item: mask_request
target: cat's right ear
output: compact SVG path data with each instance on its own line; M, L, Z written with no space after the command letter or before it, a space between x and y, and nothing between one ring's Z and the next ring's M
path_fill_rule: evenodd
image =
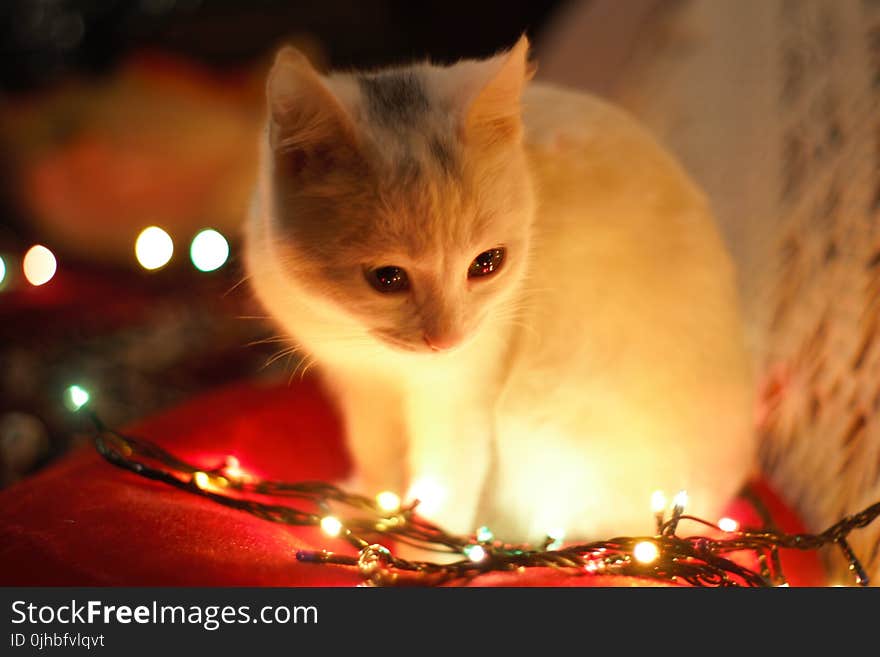
M300 160L308 153L317 151L325 153L353 149L357 143L353 123L338 100L303 54L293 47L285 46L277 54L267 80L267 100L270 117L270 143L276 154L298 156Z

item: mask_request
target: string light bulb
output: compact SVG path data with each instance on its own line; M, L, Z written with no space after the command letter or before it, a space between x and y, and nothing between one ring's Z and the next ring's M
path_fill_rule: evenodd
M199 489L206 490L210 485L210 479L207 473L201 471L197 471L192 474L192 479L195 484Z
M728 517L723 517L718 522L718 527L723 531L728 533L732 533L737 531L739 527L739 523L735 520Z
M25 254L22 264L24 274L29 283L34 286L41 286L50 281L54 276L57 270L57 261L53 253L47 247L40 245L34 245Z
M666 533L671 535L675 533L679 521L689 501L687 490L681 490L673 497L673 507L671 517L669 522L666 526Z
M485 559L487 554L484 548L478 544L467 545L463 550L464 553L471 562L479 563Z
M566 532L561 528L554 528L547 532L547 537L551 540L547 545L547 550L556 550L562 547Z
M652 493L651 500L651 508L654 514L657 534L661 533L665 515L665 511L667 504L666 496L662 490L657 490Z
M238 482L249 480L249 476L245 470L241 466L238 458L229 454L225 460L222 472L227 478L233 481Z
M686 490L681 490L673 497L673 507L680 507L683 511L686 507L689 501L689 497Z
M4 260L2 256L0 256L0 288L2 288L2 285L6 277L6 265Z
M649 541L643 541L636 544L633 549L633 556L639 563L648 564L654 562L659 556L659 550L653 542Z
M407 494L407 499L418 501L418 512L427 517L435 516L443 506L447 496L447 489L434 478L430 476L425 476L415 481L410 488Z
M651 496L651 506L652 512L656 514L658 513L662 514L665 510L667 505L667 499L662 490L655 490Z
M401 502L400 497L391 491L381 491L376 497L377 504L381 510L389 513L393 513L399 510Z
M486 526L482 526L477 529L475 536L476 540L482 543L490 542L494 539L494 535L492 531Z
M65 391L65 397L64 402L68 409L74 412L78 411L90 401L90 393L84 388L78 385L70 385Z
M333 537L339 536L339 535L342 530L343 526L339 519L333 516L324 516L320 522L320 526L323 532L327 535Z

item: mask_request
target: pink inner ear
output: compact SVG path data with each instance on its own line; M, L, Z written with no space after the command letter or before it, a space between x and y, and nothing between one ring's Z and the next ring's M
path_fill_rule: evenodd
M334 143L346 143L350 146L355 144L353 126L345 111L332 92L302 54L291 48L284 48L278 55L267 82L267 99L272 118L277 128L273 137L273 147L282 150L289 150L322 144L332 149Z
M491 72L488 80L479 91L467 111L465 131L467 136L472 139L493 141L518 137L521 129L521 115L520 100L525 84L534 72L527 59L529 44L524 35L511 50L490 60L485 63Z

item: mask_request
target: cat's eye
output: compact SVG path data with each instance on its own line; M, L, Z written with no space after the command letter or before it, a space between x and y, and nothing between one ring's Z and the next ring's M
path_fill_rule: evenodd
M385 266L369 270L365 272L366 278L372 287L381 293L390 294L404 291L409 288L409 280L405 270L399 267L393 266Z
M468 278L485 277L494 274L502 266L505 256L505 248L499 247L482 252L473 260L468 269Z

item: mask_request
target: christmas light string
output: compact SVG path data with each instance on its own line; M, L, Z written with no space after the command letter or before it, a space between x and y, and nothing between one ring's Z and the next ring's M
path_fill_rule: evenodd
M815 550L836 544L847 560L857 585L867 586L868 576L847 541L848 534L873 522L880 514L880 501L816 534L786 534L773 527L760 505L756 506L766 523L762 528L741 528L729 518L726 527L683 513L688 500L683 490L674 499L670 518L664 517L665 497L658 492L651 499L657 532L655 536L625 537L561 547L559 537L548 536L542 547L498 542L486 526L470 536L452 535L417 514L417 501L404 506L392 492L384 492L375 498L346 492L327 482L309 481L295 483L263 480L243 471L234 456L212 469L201 468L180 459L153 443L108 429L92 411L85 411L96 426L94 441L97 451L113 465L269 521L288 525L320 527L327 535L343 538L357 550L356 556L326 551L298 551L295 558L301 562L355 568L368 586L410 585L423 586L463 582L488 572L524 572L527 568L550 567L573 574L642 577L669 582L684 582L694 586L787 586L779 555L779 549ZM397 556L379 541L384 540L463 557L451 563L407 560ZM680 537L675 532L682 521L691 521L724 533L728 538L697 536ZM257 500L255 496L296 499L312 504L313 511ZM727 557L748 550L757 556L759 572L741 565ZM757 499L747 488L746 497Z

